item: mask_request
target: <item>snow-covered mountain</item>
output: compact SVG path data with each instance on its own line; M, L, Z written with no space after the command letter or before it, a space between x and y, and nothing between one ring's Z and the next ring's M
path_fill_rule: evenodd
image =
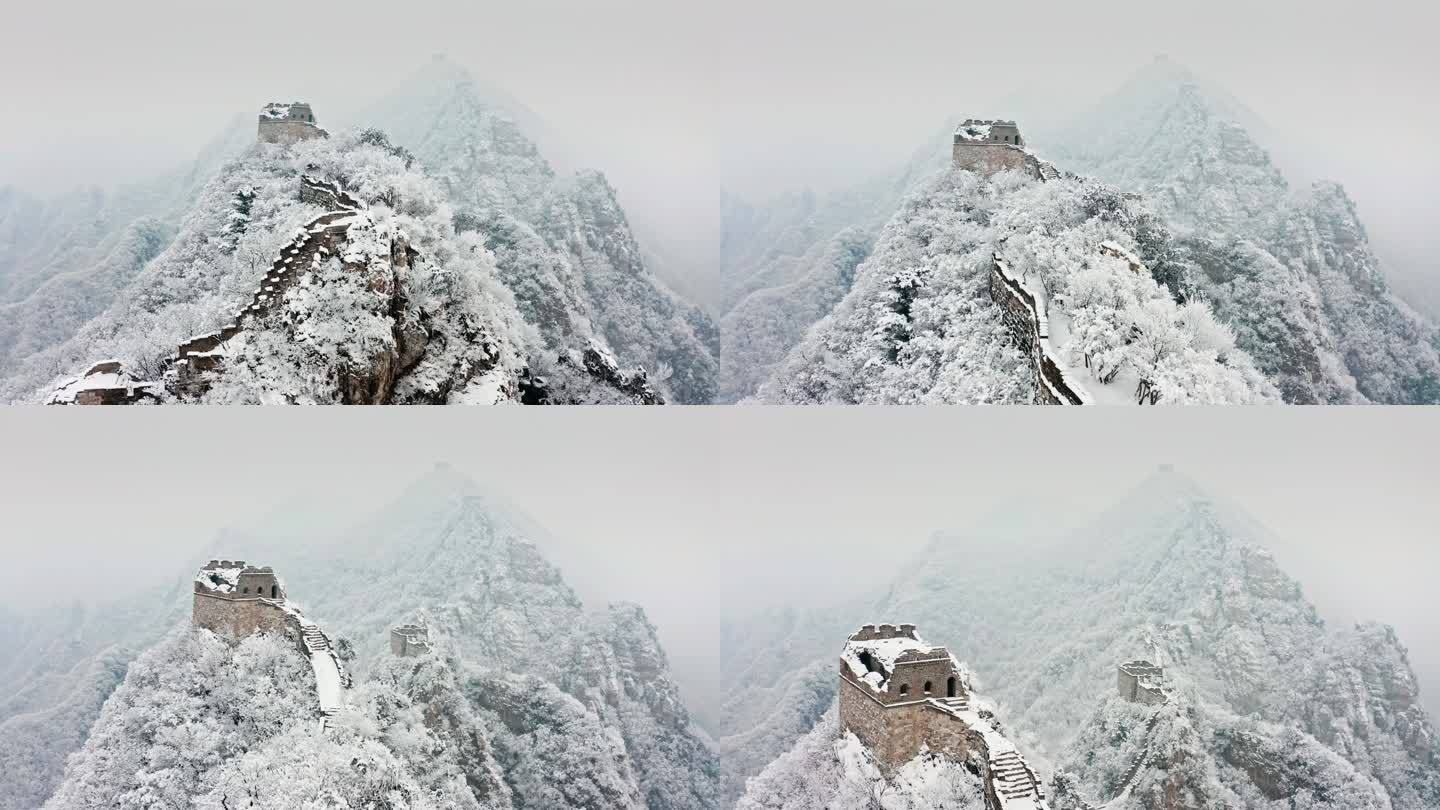
M147 650L134 661L115 661L108 680L84 692L85 678L72 677L43 701L72 720L48 727L9 707L46 683L39 672L6 675L12 697L0 722L28 733L23 744L8 739L0 752L4 807L34 807L58 784L52 807L99 807L293 806L327 795L340 806L365 806L382 786L393 807L702 809L718 807L718 763L690 722L653 627L634 604L588 610L532 541L544 531L452 471L436 470L330 543L293 544L286 533L227 532L216 548L252 550L277 568L293 601L334 639L353 676L348 715L334 720L331 734L316 735L316 679L290 644L255 637L235 648L188 624L189 587L165 589L169 602L156 606L150 593L127 610L101 610L56 629L83 638L102 626L118 641ZM436 652L416 658L393 658L388 629L417 619L427 624ZM94 642L75 656L93 670L115 656ZM31 650L40 655L64 642L36 629ZM63 756L84 742L60 781Z
M0 187L0 380L20 367L24 360L70 338L85 323L102 313L172 241L186 212L191 209L204 186L224 163L243 153L254 141L254 123L247 117L231 125L186 166L146 182L108 192L89 187L43 200L14 187Z
M721 283L721 341L720 402L735 402L752 396L811 328L849 292L859 264L868 256L881 229L908 193L948 165L946 150L953 126L920 149L907 164L890 175L875 178L853 188L822 196L809 192L784 195L764 205L753 205L731 195L722 196Z
M1096 176L1143 196L1180 236L1175 259L1194 268L1189 274L1222 319L1235 328L1238 342L1280 386L1288 401L1416 403L1440 401L1440 339L1435 328L1393 295L1352 200L1337 182L1321 182L1308 189L1294 190L1265 148L1256 139L1257 117L1236 100L1177 65L1161 58L1137 73L1124 86L1083 115L1052 132L1038 132L1032 142L1049 157L1074 172Z
M742 399L757 393L764 402L1030 402L1020 370L998 354L982 324L996 313L980 299L989 253L1020 237L1032 241L1029 271L1062 288L1095 281L1094 245L1077 244L1077 238L1107 231L1150 270L1161 290L1090 290L1119 307L1120 317L1100 316L1108 327L1147 330L1166 296L1187 313L1162 317L1194 335L1167 334L1140 350L1147 358L1118 358L1125 377L1170 376L1171 396L1152 401L1245 401L1276 396L1293 403L1440 402L1440 332L1391 293L1354 206L1337 183L1321 183L1298 195L1255 139L1264 126L1242 103L1163 59L1143 70L1112 96L1065 124L1044 123L1027 132L1027 144L1065 174L1031 196L984 183L961 188L949 173L945 141L935 142L891 177L823 198L792 194L760 208L731 200L725 207L724 275L730 308L723 317L722 400ZM824 271L827 246L848 225L872 240L876 250L845 277L854 287L836 304L837 273ZM1072 327L1076 297L1052 289L1050 314L1061 318L1056 344L1076 337L1068 361L1091 372L1096 355ZM1085 382L1096 401L1123 401L1117 384ZM1263 373L1265 384L1239 383L1253 367ZM1219 375L1199 358L1208 353L1226 369ZM829 316L806 323L809 312L829 312Z
M738 705L749 689L784 695L812 682L825 643L868 615L903 615L921 624L971 663L1007 716L1012 735L1042 771L1060 769L1076 789L1070 794L1095 805L1111 800L1149 735L1140 733L1155 712L1116 704L1116 665L1139 657L1162 663L1174 693L1125 801L1129 807L1213 806L1166 799L1165 784L1186 785L1182 794L1238 803L1300 796L1316 807L1349 807L1354 795L1378 797L1376 807L1425 808L1440 802L1440 744L1422 707L1404 648L1389 627L1330 628L1264 549L1265 532L1240 510L1216 501L1178 473L1161 471L1093 521L1075 530L1013 543L1004 531L941 536L894 580L848 605L798 616L769 635L747 640L748 655L770 661L765 671L739 673L727 705ZM796 727L782 702L771 712L729 721L720 748L754 730L770 749L788 748ZM730 790L755 771L725 774Z
M719 346L715 328L705 312L678 297L648 268L614 190L601 172L586 170L569 177L559 176L518 122L530 117L476 82L466 70L438 57L375 106L365 118L411 152L448 189L459 227L479 233L496 249L498 271L515 293L521 309L552 346L599 335L624 365L650 369L655 384L675 402L694 404L713 400Z
M1015 344L1005 308L994 296L996 266L1004 262L1025 285L1047 291L1050 337L1075 378L1101 401L1146 399L1169 403L1252 403L1276 399L1276 393L1204 302L1177 296L1169 267L1149 259L1150 271L1137 271L1104 250L1110 244L1145 258L1169 250L1170 238L1164 227L1135 200L1104 184L1077 178L1055 178L1045 182L1008 171L989 178L962 169L944 172L909 197L882 232L871 255L860 266L848 295L803 338L758 395L764 401L809 403L1029 403L1038 399L1032 359Z
M612 188L598 171L559 178L511 116L534 120L513 102L480 89L464 71L438 58L365 115L360 126L331 138L285 146L253 142L246 148L209 150L229 161L198 163L185 182L167 180L160 203L127 206L92 225L105 256L76 258L85 273L34 270L56 284L82 284L71 303L31 297L56 317L7 319L16 351L0 392L9 401L73 400L79 391L120 390L115 399L201 402L546 403L708 402L713 398L718 334L706 315L671 292L647 269ZM3 259L34 269L42 252L60 243L90 244L69 235L49 236L64 223L9 192L0 201L0 228L12 233Z

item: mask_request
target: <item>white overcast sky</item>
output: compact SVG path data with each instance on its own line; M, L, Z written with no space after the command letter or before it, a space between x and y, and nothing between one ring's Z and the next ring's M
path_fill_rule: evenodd
M323 121L352 114L439 51L508 90L542 117L580 161L607 170L634 217L700 274L716 239L718 188L758 197L797 186L836 187L908 155L951 114L1005 115L1004 100L1022 94L1068 104L1099 97L1162 52L1230 90L1270 123L1291 159L1313 175L1340 179L1360 202L1362 216L1388 253L1404 255L1404 274L1429 278L1440 250L1432 229L1440 201L1440 107L1437 3L1395 0L1364 4L1334 0L1211 0L1195 3L1118 0L965 3L948 0L741 0L704 4L666 0L457 2L453 0L197 3L192 0L134 0L125 3L0 1L4 40L0 55L0 183L51 191L75 185L131 180L185 160L230 121L272 99L309 98Z
M646 606L689 689L713 672L717 619L771 604L826 605L844 597L855 583L882 582L892 574L860 552L881 548L897 567L937 529L958 528L1013 499L1018 488L1097 510L1117 500L1161 463L1171 463L1212 491L1243 506L1277 535L1276 555L1330 621L1373 619L1396 625L1421 673L1429 706L1440 704L1440 628L1434 619L1440 502L1433 449L1440 445L1440 421L1427 409L947 409L394 409L118 409L112 410L10 409L0 414L1 603L20 610L107 591L121 580L129 592L186 568L223 527L253 525L278 506L302 499L363 516L442 459L510 498L557 536L549 554L587 601L627 600Z

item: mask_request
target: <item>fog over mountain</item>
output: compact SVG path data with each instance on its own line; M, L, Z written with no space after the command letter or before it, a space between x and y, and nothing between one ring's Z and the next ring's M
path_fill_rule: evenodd
M1432 218L1440 185L1440 157L1429 147L1440 120L1428 79L1440 71L1440 58L1429 44L1434 12L1423 4L1393 5L1381 13L1360 13L1342 2L1209 3L1201 10L1124 0L1085 4L959 6L927 2L894 9L849 0L680 6L647 0L603 7L564 2L451 4L425 0L407 5L401 19L377 0L352 3L344 11L265 0L221 11L168 0L144 0L121 7L88 8L82 16L56 5L6 8L11 41L0 58L0 88L7 120L30 122L8 128L0 155L0 183L44 194L142 180L185 163L226 124L273 99L307 98L332 122L349 121L432 52L443 52L519 100L544 124L543 148L608 172L646 245L700 299L713 297L719 188L756 200L797 188L836 189L904 160L922 137L953 115L1014 116L1039 125L1102 97L1150 57L1163 52L1237 95L1268 127L1263 141L1294 174L1344 182L1404 292L1436 312Z
M889 425L883 441L861 431L861 419L836 412L577 414L542 420L512 411L482 421L438 412L408 421L405 443L390 442L384 419L331 411L231 414L223 430L196 409L126 411L127 420L61 424L53 412L26 412L0 425L0 443L28 464L0 469L0 502L7 517L10 563L0 570L0 607L15 612L109 598L167 580L215 547L223 529L320 542L339 533L442 459L543 526L542 549L587 602L626 600L643 605L658 628L685 696L703 723L707 691L723 687L723 669L713 666L720 622L767 608L835 603L893 577L935 532L1037 520L1058 533L1112 502L1161 463L1173 463L1213 493L1241 505L1269 530L1277 559L1330 621L1372 620L1395 624L1420 676L1426 705L1440 709L1440 634L1430 619L1428 577L1440 560L1428 537L1437 517L1434 467L1428 453L1440 433L1424 411L1252 412L1187 411L1169 415L1105 411L1085 422L1075 419L1025 420L1022 413L987 410L958 423L943 410L920 409ZM1044 464L1012 448L1021 429L1050 455ZM253 441L283 421L286 441ZM1031 493L1042 493L1047 506L1038 514L1024 504Z

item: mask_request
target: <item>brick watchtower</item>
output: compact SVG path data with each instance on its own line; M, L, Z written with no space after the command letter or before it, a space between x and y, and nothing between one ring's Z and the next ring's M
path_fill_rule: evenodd
M258 118L258 140L262 143L271 143L288 146L306 139L328 137L328 133L317 125L313 111L308 103L295 102L291 103L272 103L263 108Z
M271 567L250 567L244 561L212 560L198 572L193 585L192 624L236 640L257 633L284 633L289 636L295 621L287 608L285 589Z
M952 154L953 167L988 176L1007 170L1018 170L1038 174L1037 162L1025 149L1025 142L1016 122L990 119L969 119L958 127L955 133Z
M945 647L928 644L917 636L914 624L865 625L849 638L840 659L839 717L842 729L855 733L885 767L895 768L914 757L922 747L950 753L958 760L963 760L966 749L963 726L940 708L968 708L968 687L955 660Z

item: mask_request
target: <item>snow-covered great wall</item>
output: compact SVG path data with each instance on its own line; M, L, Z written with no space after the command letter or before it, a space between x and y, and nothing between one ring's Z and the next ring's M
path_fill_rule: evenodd
M1064 405L1090 404L1090 396L1065 368L1051 339L1044 295L1031 292L1024 279L1017 277L999 254L994 254L989 289L992 298L1001 310L1003 319L1010 328L1017 343L1028 356L1035 373L1037 400L1045 404Z
M199 571L194 581L192 623L226 638L238 640L256 633L270 633L288 637L309 663L314 674L320 713L319 723L322 731L328 729L332 718L346 711L345 691L351 683L331 640L316 623L304 617L301 611L287 600L285 591L271 568L249 566L244 561L212 560Z
M914 624L865 625L849 637L840 658L839 715L841 728L855 735L867 747L883 773L893 773L925 752L942 755L976 773L981 779L985 804L989 810L1049 810L1041 780L1011 741L999 729L993 712L972 700L970 678L945 647L928 644L916 635Z

